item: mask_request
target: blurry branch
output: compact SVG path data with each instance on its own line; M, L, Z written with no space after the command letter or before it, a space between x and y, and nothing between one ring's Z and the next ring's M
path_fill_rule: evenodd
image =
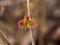
M3 45L8 45L7 41L6 40L3 36L1 32L0 33L0 44Z
M16 39L14 31L15 33L14 25L13 27L0 21L0 31L4 38L5 39L7 40L5 41L12 45L16 42Z

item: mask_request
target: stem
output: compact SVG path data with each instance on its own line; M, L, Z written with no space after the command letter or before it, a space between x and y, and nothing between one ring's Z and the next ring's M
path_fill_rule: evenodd
M30 35L32 43L32 45L35 45L35 43L33 39L33 36L31 28L30 29Z
M29 0L27 0L27 8L28 14L30 17L30 4Z
M28 16L30 16L30 4L29 0L27 0L27 6ZM35 45L35 43L33 39L32 31L30 27L30 34L32 45Z

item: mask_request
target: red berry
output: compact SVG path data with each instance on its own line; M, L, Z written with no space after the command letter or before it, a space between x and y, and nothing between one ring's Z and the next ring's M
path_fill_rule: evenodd
M26 19L29 20L30 18L30 16L26 16Z
M19 27L21 27L23 22L21 21L19 21L18 24Z

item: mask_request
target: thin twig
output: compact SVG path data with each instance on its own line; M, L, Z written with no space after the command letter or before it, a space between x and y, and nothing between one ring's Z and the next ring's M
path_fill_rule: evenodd
M30 2L31 1L27 0L27 6L28 12L28 16L30 16ZM35 45L35 43L33 39L32 31L30 27L30 34L32 45Z
M32 45L35 45L35 43L33 39L33 37L31 27L30 30L30 35L32 43Z
M30 17L30 4L29 0L27 0L27 8L28 14Z

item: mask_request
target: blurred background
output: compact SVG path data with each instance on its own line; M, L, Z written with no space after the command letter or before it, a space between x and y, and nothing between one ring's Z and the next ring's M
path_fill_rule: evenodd
M35 21L39 24L33 29L32 28L33 35L34 41L35 39L35 44L38 45L60 45L60 0L30 0L30 4L31 18L33 18L37 20ZM0 0L0 45L31 45L30 34L28 29L24 30L26 29L22 29L18 28L18 24L17 23L18 21L23 19L26 14L27 16L27 0Z

